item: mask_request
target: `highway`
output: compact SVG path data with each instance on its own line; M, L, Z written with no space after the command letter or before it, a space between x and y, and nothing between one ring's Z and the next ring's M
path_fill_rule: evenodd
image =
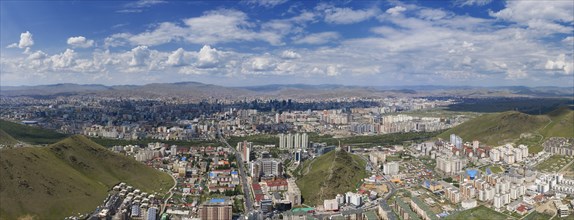
M244 193L245 203L245 208L244 213L247 217L248 216L252 213L253 209L253 203L250 188L247 181L247 176L245 172L244 164L240 153L237 149L229 145L227 141L223 138L220 138L221 142L234 151L238 165L239 173L241 178L242 188Z

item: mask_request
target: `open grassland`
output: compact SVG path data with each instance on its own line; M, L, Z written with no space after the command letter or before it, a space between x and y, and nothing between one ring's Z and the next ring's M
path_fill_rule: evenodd
M553 155L547 159L536 165L536 169L543 172L557 172L570 162L572 161L573 157L561 155Z
M450 215L445 219L450 220L499 220L514 219L510 217L486 207L481 205L481 206Z

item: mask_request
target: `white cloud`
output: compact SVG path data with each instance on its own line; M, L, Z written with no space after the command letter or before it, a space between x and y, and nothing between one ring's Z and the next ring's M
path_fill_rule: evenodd
M252 70L257 72L262 71L266 71L273 70L275 67L276 66L274 62L272 62L272 60L266 57L256 57L252 59L251 64L251 68Z
M490 16L500 19L517 23L517 24L525 26L535 30L546 31L551 31L551 33L570 33L574 30L571 26L574 22L574 1L507 1L505 8L497 12L489 12ZM565 22L571 25L565 25L564 24Z
M132 49L130 54L131 58L129 64L131 66L141 66L145 65L146 61L149 59L150 55L150 51L147 46L139 46Z
M281 57L285 59L294 59L301 58L301 55L292 50L286 50L281 53Z
M380 13L379 8L372 8L364 10L354 10L351 8L339 8L331 6L322 7L325 15L325 20L327 23L342 24L351 24L361 22L369 19L374 17Z
M141 8L150 7L159 4L167 3L167 1L161 0L139 0L137 1L132 3L128 3L128 7Z
M125 4L124 9L122 9L115 12L124 13L139 13L145 11L142 9L151 7L155 5L167 3L167 1L161 0L139 0Z
M219 64L220 60L220 52L215 49L216 48L212 48L208 45L204 45L200 50L198 54L196 67L199 68L213 68L217 66Z
M322 32L320 33L314 33L295 40L294 43L299 44L325 44L333 41L338 39L340 35L336 32Z
M21 48L22 49L33 46L34 45L34 41L32 37L32 35L29 31L25 31L27 32L21 33L19 42L17 45L17 47ZM12 48L16 47L16 45L16 44L12 44L8 46L8 48Z
M507 71L506 79L514 80L519 79L523 79L528 77L528 74L524 71L526 70L520 69L511 69Z
M460 7L467 6L483 6L491 3L493 1L491 0L455 0L454 3L455 5Z
M37 51L29 55L27 59L32 60L39 60L43 59L47 57L47 54L40 50L38 51Z
M168 60L165 62L169 65L174 66L179 66L184 65L184 56L185 50L182 48L178 48L178 49L168 56Z
M75 59L77 55L75 51L71 49L66 49L66 51L60 54L57 54L50 57L50 61L52 65L52 68L56 70L61 69L63 69L72 67L75 63Z
M449 12L448 14L446 11L438 9L423 9L418 12L419 17L420 17L426 20L439 20L449 16Z
M278 5L280 5L285 3L289 0L246 0L242 2L244 2L247 4L251 5L255 5L264 7L268 8L272 8Z
M78 36L76 37L72 37L68 38L67 43L69 45L76 48L88 48L93 46L94 44L94 40L89 40L82 36Z
M557 58L556 60L548 60L545 65L545 69L550 70L556 70L563 71L564 74L569 75L573 74L574 68L574 61L572 57L570 57L567 59L565 54L560 54Z
M391 8L390 8L386 10L386 13L393 15L391 16L396 16L402 14L402 12L406 11L407 9L405 7L401 6L396 6Z
M339 65L329 65L326 70L327 76L337 76L341 74L341 72L339 70Z
M257 25L250 22L246 14L237 10L220 9L220 10L209 11L198 17L188 18L183 20L184 26L170 22L165 22L161 23L151 30L137 34L123 33L115 34L107 38L105 42L108 46L121 45L126 41L134 45L146 45L150 46L182 41L195 44L213 44L246 41L262 41L267 42L272 45L282 45L282 35L274 31L266 31L268 30L259 31L256 29Z

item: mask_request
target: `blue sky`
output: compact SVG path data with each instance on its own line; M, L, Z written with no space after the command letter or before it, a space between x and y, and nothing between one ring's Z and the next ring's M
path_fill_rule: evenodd
M489 86L521 85L532 86L574 86L574 2L569 0L529 1L458 0L448 1L298 1L276 0L214 1L174 1L152 0L128 1L18 1L0 0L0 43L0 85L30 85L60 83L104 84L108 85L190 81L233 86L291 83L365 85L456 85Z

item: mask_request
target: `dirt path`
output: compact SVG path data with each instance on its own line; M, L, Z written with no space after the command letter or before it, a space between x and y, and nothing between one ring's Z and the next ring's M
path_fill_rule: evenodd
M331 163L331 165L329 169L329 175L327 179L325 180L329 181L332 177L335 164L336 158L337 160L337 152L335 152L335 156ZM323 192L326 185L324 184L323 183L320 189L320 200L324 200L323 196L324 196Z

